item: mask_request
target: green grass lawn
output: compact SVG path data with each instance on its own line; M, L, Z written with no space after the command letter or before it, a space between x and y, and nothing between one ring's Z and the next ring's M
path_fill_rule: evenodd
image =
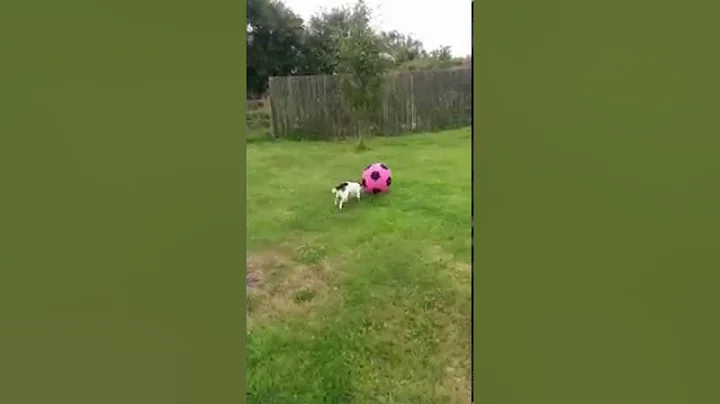
M470 223L471 209L471 132L469 128L445 132L368 140L370 151L356 152L353 141L333 143L269 141L247 144L248 197L248 310L247 371L248 403L364 403L468 403L470 395L471 255ZM349 201L341 212L333 206L332 187L340 182L359 178L364 167L373 162L385 162L393 172L392 192L382 195L363 195L362 201Z

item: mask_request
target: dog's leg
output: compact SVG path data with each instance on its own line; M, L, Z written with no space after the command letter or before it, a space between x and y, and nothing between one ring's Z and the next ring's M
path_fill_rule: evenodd
M361 193L359 190L356 195L358 202L361 198Z
M347 196L348 195L344 194L340 202L340 209L342 209L345 202L346 204L347 200Z

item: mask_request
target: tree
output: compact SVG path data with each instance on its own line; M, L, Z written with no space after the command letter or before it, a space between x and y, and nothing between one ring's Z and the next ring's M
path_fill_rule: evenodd
M449 46L442 46L430 52L430 57L441 61L449 61L453 59L451 51Z
M363 137L369 130L372 115L381 100L384 75L391 63L383 54L388 51L383 44L383 38L370 27L371 11L363 0L359 0L350 11L348 32L340 39L338 57L338 69L341 74L341 84L345 101L351 109L357 124L357 133L359 145L363 147Z
M353 9L343 6L321 11L310 18L306 27L307 63L308 67L306 70L311 71L316 74L333 74L338 72L338 66L340 62L340 41L349 34L352 23L353 13Z
M427 53L425 50L422 42L413 38L409 35L402 34L397 31L393 30L388 32L382 32L381 35L387 47L389 55L392 55L397 65L400 65L407 62L427 57Z
M424 48L422 43L408 35L394 31L375 33L369 25L371 13L363 1L352 7L337 7L317 13L306 23L279 0L247 0L247 78L248 96L252 98L266 93L269 76L332 74L353 70L348 62L354 48L380 49L382 67L409 70L454 66L458 64L451 56L449 47L441 47L429 53ZM352 37L369 39L368 43L348 41L352 30L356 31ZM365 62L372 64L376 53ZM344 57L344 68L340 63Z
M247 39L247 85L249 94L261 94L267 91L268 77L296 74L301 68L306 51L304 42L305 30L303 20L278 0L247 0L247 19L246 23Z

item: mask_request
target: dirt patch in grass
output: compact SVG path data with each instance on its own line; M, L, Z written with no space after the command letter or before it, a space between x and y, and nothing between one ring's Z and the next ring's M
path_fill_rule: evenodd
M436 245L428 249L428 258L433 261L444 264L450 269L454 270L459 277L463 279L467 278L468 284L470 281L470 274L472 267L470 263L462 261L456 259L455 256L445 251L439 246Z
M322 262L314 262L310 264L298 262L297 255L293 253L292 249L284 248L279 248L249 254L247 260L246 280L248 312L249 322L248 327L268 320L292 316L312 316L316 307L325 304L334 296L332 288L329 284L329 268Z
M468 372L450 367L447 367L445 378L443 379L438 387L439 396L446 402L456 404L463 404L470 401L471 393L471 381L469 377L464 375Z
M457 260L455 256L436 245L427 250L427 258L443 266L456 281L456 286L467 298L466 304L459 300L456 304L463 307L455 307L448 311L433 309L429 314L444 333L437 347L438 356L443 358L438 365L444 367L444 371L436 385L437 392L442 397L443 402L454 403L467 403L470 398L471 387L470 352L471 348L470 337L470 314L471 264L464 261ZM453 318L447 318L448 313L454 314Z
M444 363L445 365L444 374L438 382L437 388L439 393L450 403L465 403L469 402L471 394L471 384L470 337L469 332L464 336L467 340L466 349L460 349L456 346L450 346L446 343L441 343L438 352L442 352L445 357Z

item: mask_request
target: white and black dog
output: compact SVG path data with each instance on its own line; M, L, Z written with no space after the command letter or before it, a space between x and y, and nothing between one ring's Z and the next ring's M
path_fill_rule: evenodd
M343 182L332 189L332 192L335 196L335 205L342 209L344 204L344 203L348 201L349 197L355 197L359 201L361 197L362 187L359 183L355 182Z

